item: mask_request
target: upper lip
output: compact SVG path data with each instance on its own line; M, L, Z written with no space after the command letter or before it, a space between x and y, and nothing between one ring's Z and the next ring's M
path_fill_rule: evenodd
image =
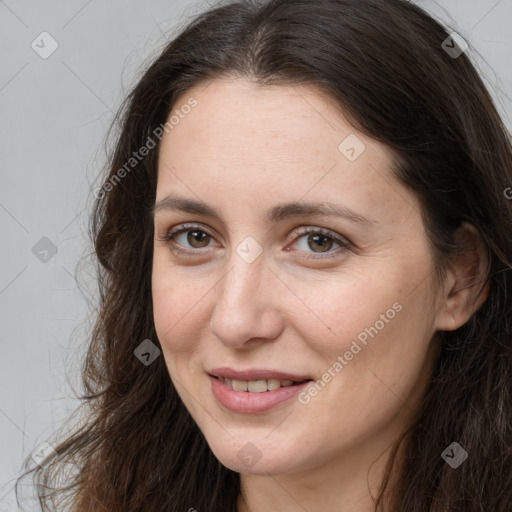
M223 367L221 368L216 368L208 372L212 376L220 377L245 381L250 381L276 379L281 381L286 380L291 380L296 382L300 382L312 379L308 376L302 375L296 375L269 369L259 369L237 370L227 367Z

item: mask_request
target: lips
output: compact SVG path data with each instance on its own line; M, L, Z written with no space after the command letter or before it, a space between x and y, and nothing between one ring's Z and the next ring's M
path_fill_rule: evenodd
M311 376L305 375L297 375L274 370L266 369L235 370L228 367L221 368L216 368L208 372L210 376L219 378L243 381L275 380L284 381L290 380L297 384L305 381L312 380Z
M306 375L294 374L268 369L235 370L228 367L214 369L208 372L212 393L220 405L228 411L237 413L248 414L265 413L281 404L292 403L292 399L303 391L305 387L309 386L312 379Z
M254 389L240 390L233 389L232 384L238 382L240 385L246 381L237 381L233 379L230 384L224 381L229 380L222 377L216 377L209 375L212 393L219 405L227 411L242 414L263 414L278 406L290 406L295 402L291 400L305 390L304 389L312 384L309 380L300 383L296 382L287 386L280 386L276 389L268 390L268 384L273 379L267 380L248 381L247 385ZM262 388L264 383L266 389ZM276 379L275 383L280 383Z

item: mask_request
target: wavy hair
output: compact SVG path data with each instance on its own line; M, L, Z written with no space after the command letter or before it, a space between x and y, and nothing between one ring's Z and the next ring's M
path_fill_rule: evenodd
M403 475L396 490L396 512L509 512L512 502L512 336L511 332L512 178L512 145L510 136L489 93L466 52L456 57L445 50L450 31L419 7L405 0L264 0L256 2L238 0L221 3L195 16L147 67L125 99L114 121L120 127L104 174L105 183L112 179L168 118L178 98L196 84L221 77L246 77L261 85L312 85L335 100L356 129L394 149L396 157L393 173L421 200L423 220L440 279L454 254L465 249L454 234L464 221L475 227L485 247L488 266L484 284L490 285L487 300L466 324L456 330L438 333L441 343L432 376L420 406L395 446L406 445ZM48 465L31 468L41 509L80 512L120 512L163 511L236 512L241 476L219 463L173 386L163 357L145 367L133 353L145 338L159 344L153 322L151 278L154 229L150 213L156 197L158 145L139 161L114 186L104 187L94 203L89 230L98 264L99 308L82 368L84 424L53 445L57 453ZM456 439L470 455L456 471L441 459L442 451ZM374 510L381 510L388 479L384 477ZM396 460L397 449L387 464L388 477Z

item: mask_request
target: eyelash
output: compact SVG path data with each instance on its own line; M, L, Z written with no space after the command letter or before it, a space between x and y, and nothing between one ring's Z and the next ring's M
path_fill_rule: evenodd
M319 254L329 254L326 256L319 255L311 256L306 256L306 259L324 259L334 257L344 252L351 247L351 243L347 240L341 237L335 233L327 229L318 227L307 227L300 230L297 238L300 238L305 235L310 234L321 234L331 239L341 246L335 250L329 251L326 253L316 253ZM166 241L173 251L177 254L184 254L193 256L197 256L199 251L205 251L205 249L185 249L178 245L175 241L176 236L184 232L195 230L202 232L214 239L213 235L199 225L193 224L182 224L171 230L167 234L161 241Z

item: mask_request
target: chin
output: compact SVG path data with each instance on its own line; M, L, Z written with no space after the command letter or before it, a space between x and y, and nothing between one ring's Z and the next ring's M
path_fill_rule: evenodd
M247 474L263 476L274 475L278 475L290 472L289 464L284 465L275 461L265 461L262 459L253 465L252 466L241 461L235 456L224 454L222 458L217 457L220 462L226 467L231 470L241 474Z
M231 439L230 443L222 445L209 443L210 448L216 457L225 467L239 473L245 474L262 475L277 475L292 472L292 469L296 469L296 463L290 456L286 454L286 447L280 450L266 445L263 447L261 442L255 441L238 440Z

